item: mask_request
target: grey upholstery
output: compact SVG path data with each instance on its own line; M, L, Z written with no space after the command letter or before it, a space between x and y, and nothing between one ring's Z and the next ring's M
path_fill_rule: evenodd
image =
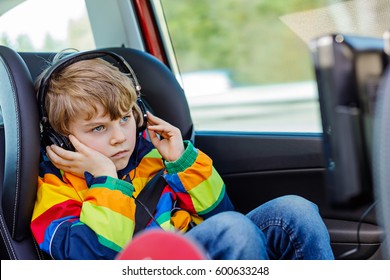
M0 171L2 179L0 182L1 186L1 202L0 227L2 240L1 249L1 259L38 259L43 257L33 241L29 228L36 193L39 158L39 130L38 115L33 85L30 74L22 58L15 52L5 47L0 46L0 103L2 118L1 153L3 166Z
M383 226L385 233L384 248L383 252L386 259L390 259L390 239L389 241L390 233L390 171L389 173L390 165L390 68L388 67L383 76L378 92L375 119L374 124L373 167L373 174L375 193L378 203L378 213L379 221Z

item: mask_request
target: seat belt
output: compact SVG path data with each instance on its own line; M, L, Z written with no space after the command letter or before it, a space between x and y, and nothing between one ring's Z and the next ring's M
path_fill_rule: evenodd
M152 218L154 220L153 215L157 204L161 196L162 192L164 188L167 184L163 176L164 170L166 169L162 169L152 178L142 190L136 198L134 196L136 206L135 219L135 227L134 234L135 234L144 229Z

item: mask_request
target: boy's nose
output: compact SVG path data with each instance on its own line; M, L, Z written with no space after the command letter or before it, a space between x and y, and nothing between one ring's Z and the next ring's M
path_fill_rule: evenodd
M126 137L124 131L120 128L115 128L112 133L110 141L110 144L113 145L121 143L125 141Z

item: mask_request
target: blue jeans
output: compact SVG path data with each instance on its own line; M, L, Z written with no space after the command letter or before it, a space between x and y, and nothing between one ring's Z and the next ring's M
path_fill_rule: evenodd
M234 259L238 260L271 259L305 259L309 260L322 259L334 259L331 247L328 231L319 214L317 206L311 202L299 196L290 195L274 199L253 210L245 216L236 212L224 212L213 216L191 230L186 235L204 246L211 259Z

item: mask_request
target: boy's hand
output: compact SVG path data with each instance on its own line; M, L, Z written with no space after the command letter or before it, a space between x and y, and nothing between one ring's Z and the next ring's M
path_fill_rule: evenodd
M147 128L149 132L150 138L153 144L157 149L164 159L168 161L174 161L178 159L182 155L184 151L184 146L182 136L180 130L167 122L155 116L149 112L147 112L148 124ZM159 135L162 137L161 139L157 136Z
M116 168L113 162L108 158L102 154L88 147L82 143L75 137L71 134L69 138L76 150L75 152L66 150L58 146L54 145L48 146L46 150L47 155L52 163L58 168L62 170L79 176L84 178L84 172L87 171L95 177L102 176L109 176L117 178Z

